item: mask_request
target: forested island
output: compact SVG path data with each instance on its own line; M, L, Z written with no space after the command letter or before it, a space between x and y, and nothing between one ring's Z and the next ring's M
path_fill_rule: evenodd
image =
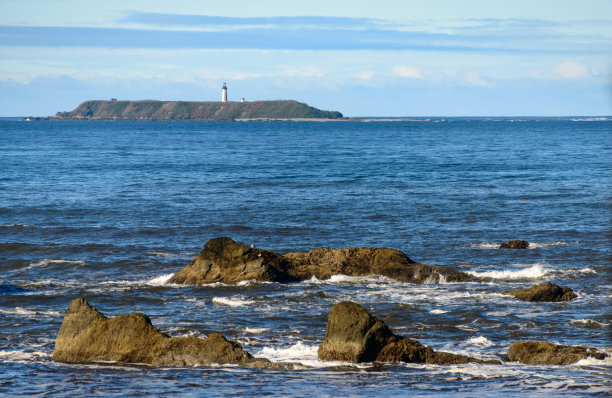
M66 120L73 121L77 120L124 121L200 121L279 120L326 119L339 119L344 116L338 111L324 111L294 100L257 101L249 102L206 102L184 101L156 101L152 100L134 101L120 101L113 99L109 100L95 100L85 101L72 111L68 112L59 112L48 120Z

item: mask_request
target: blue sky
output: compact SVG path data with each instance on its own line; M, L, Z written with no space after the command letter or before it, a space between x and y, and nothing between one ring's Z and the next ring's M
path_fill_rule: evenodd
M246 1L146 1L0 0L0 116L49 115L72 109L86 99L219 100L222 83L227 81L230 101L244 97L248 100L295 99L323 109L338 110L348 116L413 116L612 115L612 0L449 1L445 0L413 1Z

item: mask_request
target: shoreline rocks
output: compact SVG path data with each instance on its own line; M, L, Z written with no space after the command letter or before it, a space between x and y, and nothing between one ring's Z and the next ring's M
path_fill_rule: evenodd
M78 298L71 302L64 318L55 343L55 348L52 359L56 361L77 363L107 361L123 363L146 364L157 366L208 366L214 364L231 364L256 368L290 368L294 365L274 363L266 359L256 358L247 352L236 342L230 341L218 333L210 333L207 339L192 337L169 337L153 326L149 318L141 313L124 314L109 319L88 303L85 298Z
M543 341L520 341L512 344L508 353L508 360L531 365L566 365L575 363L583 359L591 357L595 359L602 360L608 356L605 353L599 352L593 347L577 346L566 346L554 344Z
M485 360L444 352L437 352L415 340L393 334L383 321L371 315L362 307L352 302L342 302L331 307L328 319L327 331L323 342L318 349L318 359L325 360L355 362L410 362L443 365L473 363L502 364L497 360Z
M528 288L525 288L502 291L501 294L511 295L520 300L534 302L559 302L570 301L578 297L570 288L561 286L548 282L537 285L534 285Z
M186 266L169 279L168 283L187 284L204 284L217 282L232 283L247 280L278 282L294 282L306 280L315 277L322 280L340 274L351 276L385 276L402 282L419 283L462 282L474 281L477 279L467 274L444 267L434 267L415 262L399 250L384 248L356 248L334 249L324 248L314 249L306 253L290 253L283 255L270 251L250 247L242 243L238 243L227 237L221 237L209 240L202 251Z
M510 240L510 241L503 243L502 242L499 246L500 249L525 249L529 248L529 244L527 241L523 240Z

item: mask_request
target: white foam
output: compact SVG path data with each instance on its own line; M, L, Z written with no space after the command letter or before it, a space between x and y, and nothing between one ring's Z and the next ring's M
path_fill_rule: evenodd
M165 274L151 279L146 282L149 285L155 286L159 286L166 285L168 281L174 274L175 273L168 273L170 274Z
M265 328L252 328L246 327L245 329L244 327L244 332L250 334L261 334L266 332L270 330L271 329Z
M590 319L573 319L569 321L571 324L576 325L591 327L599 328L601 327L605 327L609 326L609 324L600 322Z
M487 242L476 242L478 243L473 243L469 244L469 247L473 248L482 249L498 249L500 244L499 243Z
M601 360L596 359L592 357L588 357L580 360L573 365L580 366L604 366L611 367L612 365L612 355L611 357L610 355L605 358Z
M435 314L443 314L448 313L448 311L440 309L436 309L429 311L430 313Z
M22 224L16 223L18 224L0 224L0 227L30 227L31 225L26 224Z
M37 267L42 267L46 266L50 264L77 264L81 265L85 264L85 262L81 260L74 260L54 259L44 259L37 262L30 263L28 267L25 269L29 269Z
M192 256L196 254L196 253L187 252L185 253L174 253L159 251L150 251L152 252L147 252L148 257L159 258L171 258L185 256Z
M479 336L477 337L473 337L467 340L467 344L471 345L475 345L481 347L489 347L495 345L492 341L487 338L483 336Z
M546 247L561 246L570 244L567 242L557 241L555 242L541 242L543 243L531 242L529 244L528 249L533 249Z
M8 350L6 351L0 351L0 359L4 362L10 362L23 363L41 359L51 359L51 354L47 352L39 351L28 352L26 351Z
M41 316L60 316L64 314L60 311L52 310L44 310L28 309L20 307L16 307L11 309L0 309L0 314L23 315L28 317Z
M545 268L543 263L537 263L529 267L516 270L510 270L506 269L502 271L485 271L481 272L471 271L465 272L478 278L486 279L507 280L535 280L540 279L547 275L550 271Z
M246 300L239 298L216 297L215 296L212 300L213 304L217 304L235 307L243 306L253 304L257 303L253 300Z

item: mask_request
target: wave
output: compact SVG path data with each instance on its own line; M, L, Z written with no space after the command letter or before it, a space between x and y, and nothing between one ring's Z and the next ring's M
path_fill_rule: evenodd
M472 337L465 342L469 345L473 345L481 347L488 347L496 345L492 341L487 338L483 336L479 336L477 337Z
M545 268L543 264L538 263L526 268L516 270L490 271L476 272L478 271L467 271L466 273L481 279L510 280L536 280L544 278L550 271Z
M158 251L152 251L146 253L149 257L158 258L170 258L188 256L194 256L198 253L192 252L178 253L174 253Z
M0 309L0 314L13 315L21 315L29 317L33 317L48 316L50 317L55 316L61 316L65 315L62 312L54 310L44 310L28 309L20 307L14 307L16 308L4 309Z
M251 334L261 334L270 331L270 329L266 328L254 328L246 327L243 329L244 333Z
M570 323L576 326L580 326L592 329L599 328L607 327L611 325L609 324L600 322L590 319L572 319L571 318Z
M241 298L236 298L218 297L214 297L212 300L213 304L217 304L224 305L232 307L236 307L254 304L257 302L253 300L245 300Z
M448 313L448 311L440 309L436 309L429 311L430 313L435 314L443 314Z
M47 266L51 264L71 264L84 265L86 261L80 260L75 260L55 259L44 259L37 262L30 263L28 267L25 268L28 269L39 267L43 267Z
M160 286L167 285L168 280L175 274L173 273L168 273L170 274L165 274L151 279L146 282L146 284L154 286Z
M3 362L26 363L34 361L38 361L42 359L51 359L52 354L48 352L39 351L27 352L29 351L6 350L0 350L0 359Z

